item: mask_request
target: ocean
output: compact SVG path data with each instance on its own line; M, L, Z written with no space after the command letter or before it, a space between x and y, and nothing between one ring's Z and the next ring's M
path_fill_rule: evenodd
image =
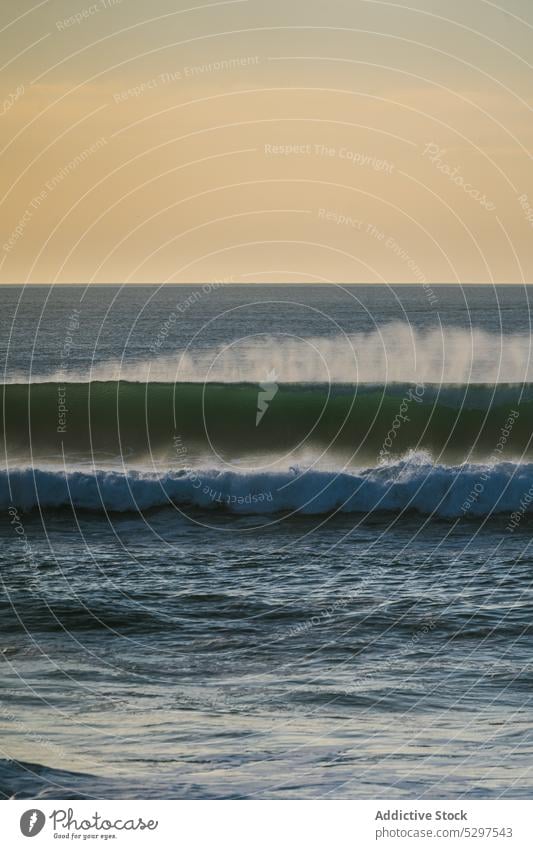
M0 549L2 674L0 792L3 798L389 799L530 798L533 791L533 606L531 538L533 506L533 376L530 289L524 286L247 286L218 281L194 286L12 286L1 288L0 343L3 368Z

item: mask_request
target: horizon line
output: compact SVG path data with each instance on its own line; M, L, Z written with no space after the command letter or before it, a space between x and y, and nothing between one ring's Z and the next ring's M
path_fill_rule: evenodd
M457 288L484 286L533 286L533 281L513 282L444 282L427 283L413 282L395 282L391 283L373 282L348 282L344 283L311 281L307 282L254 282L216 281L212 281L178 283L174 282L152 283L112 282L79 282L61 283L57 282L45 283L14 283L0 282L0 287L11 288L45 288L55 287L70 288L111 287L115 288L122 287L148 287L152 288L177 287L186 286L190 287L201 286L210 286L218 288L232 287L281 286L304 287L308 286L337 287L374 286L379 287L411 286L425 289L433 287L459 287Z

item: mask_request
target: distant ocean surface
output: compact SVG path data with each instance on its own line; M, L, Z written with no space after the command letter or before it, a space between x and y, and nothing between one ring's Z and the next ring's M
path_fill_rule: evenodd
M531 798L533 791L533 556L533 383L530 288L514 286L239 286L220 282L193 286L3 287L0 291L2 390L0 493L1 658L2 664L0 791L2 797L99 798Z

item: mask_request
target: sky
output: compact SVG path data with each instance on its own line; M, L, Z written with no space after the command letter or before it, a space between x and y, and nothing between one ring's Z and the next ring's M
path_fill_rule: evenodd
M0 283L190 283L216 281L243 283L517 283L533 281L533 6L530 0L334 0L225 0L218 2L155 0L3 0L0 12L0 156Z

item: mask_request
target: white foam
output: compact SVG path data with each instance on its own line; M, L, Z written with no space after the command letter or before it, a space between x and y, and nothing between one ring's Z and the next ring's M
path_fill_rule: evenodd
M282 511L298 511L308 514L319 514L337 510L344 512L370 512L415 510L422 514L440 517L485 516L493 512L508 513L522 508L526 498L526 512L530 511L528 497L533 503L533 465L504 462L495 465L469 464L458 466L433 465L425 454L418 454L379 467L352 472L316 471L293 468L282 472L244 473L206 469L161 473L102 471L57 471L38 469L18 469L0 472L0 507L5 510L11 505L27 511L40 505L44 509L68 506L99 511L129 511L173 504L210 509L224 509L237 513L267 514Z

